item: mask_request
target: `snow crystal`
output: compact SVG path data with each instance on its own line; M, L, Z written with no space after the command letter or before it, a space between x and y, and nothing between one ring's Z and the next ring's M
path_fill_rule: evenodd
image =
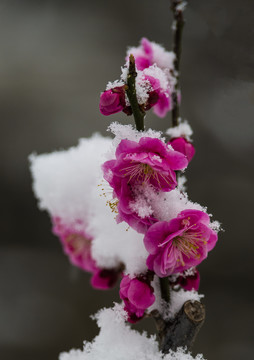
M120 87L124 85L125 85L124 81L120 80L116 80L113 82L108 82L107 87L106 85L106 90L108 90L112 89L116 87Z
M188 291L183 290L185 289L178 289L180 290L170 292L170 305L168 308L168 312L167 317L172 320L175 316L180 310L186 301L190 300L193 301L200 301L205 296L202 294L198 294L198 292L194 290Z
M207 210L199 204L189 201L186 193L183 193L177 188L169 192L163 192L157 193L159 192L154 191L152 187L144 187L144 193L147 200L151 205L153 210L153 216L160 221L169 221L174 218L182 211L188 209L194 209L203 211Z
M155 64L147 68L142 71L136 70L137 74L135 83L137 99L139 104L145 104L148 100L149 94L153 89L151 85L150 81L145 78L146 76L150 76L155 78L159 80L161 88L165 90L169 89L169 79L171 87L175 86L174 85L175 78L171 76L168 70L163 70L155 65ZM123 67L121 68L122 72L121 76L121 80L119 82L115 81L114 83L108 83L107 90L115 86L120 86L127 83L128 69L128 63ZM129 106L129 100L126 93L126 105Z
M196 273L196 269L195 267L191 267L191 268L185 270L184 273L184 277L190 276L194 276ZM179 276L183 276L183 274L181 273L179 273Z
M144 360L204 360L203 356L200 354L194 358L191 354L180 348L175 352L171 351L168 355L163 355L158 349L158 344L154 336L148 337L145 332L141 334L135 330L131 329L130 325L125 323L125 315L123 310L117 305L113 308L100 310L95 318L100 329L99 333L92 342L84 342L84 346L83 350L72 350L68 353L66 352L59 355L59 360L137 360L135 359Z
M73 227L73 223L78 225L79 229L73 229L88 233L93 237L92 246L92 255L98 266L106 268L118 267L120 263L126 264L126 273L134 274L137 273L144 273L147 269L145 264L148 254L143 243L143 236L132 229L128 229L125 223L117 224L115 220L115 215L106 204L107 199L105 196L112 197L112 190L108 185L108 191L102 181L103 176L102 174L101 165L105 160L103 154L108 151L112 145L112 139L96 135L89 139L80 139L78 146L68 149L70 150L54 152L50 154L34 155L30 155L31 169L34 181L33 186L34 192L38 200L40 209L47 210L51 217L60 217L65 225Z
M107 155L107 159L110 159L115 158L115 150L116 148L123 139L127 139L133 141L139 142L139 141L142 137L146 137L157 138L163 141L165 141L165 137L162 137L162 132L149 129L145 131L139 131L134 128L131 124L127 125L123 125L117 122L112 122L109 126L107 130L111 132L116 136L113 140L113 145Z
M129 70L129 61L122 67L121 68L121 79L126 85L127 81L127 78Z
M131 201L129 205L130 209L134 212L137 213L139 217L143 219L146 217L148 217L153 214L153 211L151 206L147 204L147 201L142 196L135 198L135 201Z
M153 288L154 289L155 301L148 309L147 312L150 313L154 310L158 310L162 315L166 308L167 310L167 305L165 301L162 299L161 295L160 282L159 277L155 275L153 281L152 279L151 285Z
M187 121L186 119L184 122L180 122L180 123L178 126L174 127L172 127L166 130L166 134L170 136L172 138L180 137L184 137L189 141L191 141L191 136L193 133L193 132L190 126Z
M172 290L170 292L170 304L166 302L162 299L161 294L159 278L155 276L151 284L154 289L154 293L156 298L155 302L148 308L148 312L152 312L154 310L158 310L164 319L165 320L172 320L180 310L186 301L190 300L191 301L200 301L204 296L203 294L199 294L196 290L187 291L181 288L177 289L176 291ZM170 277L173 278L177 278L177 273ZM193 268L191 268L189 273L192 274L193 272Z
M178 176L178 188L180 192L186 192L186 185L187 179L186 177L182 175L183 176Z
M219 231L223 231L223 229L221 227L221 223L217 221L212 221L210 225L210 228L216 232L218 233Z
M177 273L170 275L170 282L176 283L175 282L177 281L178 277L182 277L185 278L189 276L194 276L196 272L196 267L192 267L184 271L184 273ZM176 286L178 286L177 284Z
M165 49L160 45L156 43L152 43L154 54L154 55L153 59L156 64L163 69L173 69L174 67L173 63L174 65L175 56L174 52L170 51L165 51Z
M152 160L155 160L161 163L162 161L163 160L159 157L161 156L153 155L152 158Z
M187 2L185 1L181 1L183 2L178 2L180 3L176 6L176 10L180 12L183 12L185 9L187 5Z
M135 87L136 85L136 92L137 100L140 105L145 104L147 103L149 96L149 92L153 91L152 90L152 88L150 82L144 78L144 76L142 72L138 71L137 73L136 82Z
M169 87L168 79L166 74L165 71L164 71L156 65L153 65L143 70L143 74L149 76L153 77L159 80L160 82L160 88L164 89L162 90L167 90Z

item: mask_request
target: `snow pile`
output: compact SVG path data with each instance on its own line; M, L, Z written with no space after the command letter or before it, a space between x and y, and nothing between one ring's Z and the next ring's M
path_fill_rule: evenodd
M202 207L200 204L191 202L188 198L187 194L180 192L178 188L175 189L169 192L162 192L158 193L154 191L151 187L146 187L144 190L145 195L149 200L152 205L153 211L153 216L161 221L169 221L176 217L182 211L186 209L192 209L204 211L206 212L206 208Z
M103 309L94 316L100 329L99 335L90 343L85 341L83 350L72 350L68 353L64 353L60 354L59 360L140 360L204 360L203 356L200 354L193 358L191 354L186 352L181 348L174 352L164 355L158 351L158 344L154 336L148 337L145 332L141 334L135 330L131 329L129 325L125 323L126 315L121 305L116 304L114 308L107 309Z
M93 237L92 248L92 255L96 262L97 266L104 268L112 268L117 267L123 262L126 266L126 273L133 274L146 272L146 264L147 252L143 243L143 236L128 227L125 223L117 224L115 220L115 215L106 204L107 198L112 198L112 189L102 181L101 165L105 160L104 154L111 148L112 140L97 134L88 139L81 139L77 146L64 151L59 151L48 154L38 155L32 154L30 158L34 192L39 201L40 209L48 211L51 217L60 217L65 224L72 226L77 223L78 230L89 234Z
M95 214L90 204L94 201L91 195L91 189L100 183L102 178L100 165L103 161L103 154L110 146L111 142L111 138L104 138L97 133L90 138L86 139L80 139L78 145L67 150L57 151L47 154L43 154L38 156L34 154L30 155L31 169L33 177L33 189L35 194L39 201L39 208L42 210L47 210L51 216L59 216L64 221L68 223L74 222L78 219L86 223L87 216L91 216Z

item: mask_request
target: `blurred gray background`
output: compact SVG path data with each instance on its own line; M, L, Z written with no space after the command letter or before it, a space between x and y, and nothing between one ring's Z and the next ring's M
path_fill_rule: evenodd
M33 151L41 153L69 147L77 143L78 138L88 136L98 130L105 134L107 126L113 119L126 123L133 120L119 114L105 118L98 111L99 96L108 81L117 79L124 60L126 45L137 45L142 35L171 49L171 17L168 0L131 0L127 1L105 0L81 1L71 0L0 0L0 80L1 168L0 187L1 191L0 290L0 360L55 360L61 351L81 346L84 339L91 340L97 333L97 326L88 316L104 306L111 306L113 300L118 301L118 291L104 292L94 291L89 284L89 275L71 267L62 252L59 242L51 233L51 225L47 214L39 211L32 193L27 157ZM190 199L208 206L208 210L222 223L224 230L215 249L201 266L201 293L205 294L207 320L195 344L195 352L202 352L208 360L222 360L253 359L254 349L253 253L254 249L253 232L254 216L253 212L254 100L254 47L253 42L254 0L192 0L187 10L183 44L182 73L182 116L188 119L195 132L194 137L197 153L187 172ZM170 124L170 116L160 120L148 112L146 125L164 131ZM146 319L141 325L153 332L153 324Z

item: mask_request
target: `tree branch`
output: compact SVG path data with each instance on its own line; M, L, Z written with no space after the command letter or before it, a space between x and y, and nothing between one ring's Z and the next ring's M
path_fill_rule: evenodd
M158 311L154 311L152 314L155 320L159 338L160 348L161 351L166 354L171 350L175 351L179 347L187 347L187 350L191 350L196 337L205 320L205 309L204 305L197 301L186 301L181 309L173 321L164 321Z
M161 295L162 299L166 301L168 304L170 300L170 294L169 281L168 277L163 277L165 278L159 278L160 284Z
M203 304L198 301L189 301L191 300L185 302L181 309L172 321L168 321L164 320L161 314L155 309L151 314L155 320L158 333L159 342L161 351L166 354L171 350L175 351L179 347L185 347L189 350L191 350L196 337L205 320L205 308ZM179 108L178 95L180 75L180 67L181 51L182 35L184 24L183 10L186 5L186 1L182 0L171 0L171 9L173 13L174 21L174 31L173 50L175 54L174 65L174 75L176 79L176 83L172 95L173 106L172 115L172 126L174 127L179 125L179 120L180 112ZM165 301L169 302L169 287L168 278L160 278L160 282L161 296Z
M129 70L127 78L127 87L126 91L132 110L137 130L140 131L144 131L144 122L145 112L139 105L137 100L135 83L137 74L136 72L135 59L133 55L131 54L129 58Z
M179 122L180 112L178 99L178 95L180 75L180 66L181 52L182 34L185 21L184 22L183 11L186 1L180 0L171 0L171 9L173 13L174 21L174 27L173 50L174 54L175 52L174 69L176 82L172 96L173 105L172 114L172 123L173 127L178 126Z

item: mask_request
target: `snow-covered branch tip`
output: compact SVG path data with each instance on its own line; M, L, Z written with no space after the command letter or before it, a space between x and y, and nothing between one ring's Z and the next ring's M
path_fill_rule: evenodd
M134 56L130 53L129 60L129 65L127 79L127 84L126 93L128 97L131 107L135 122L136 126L137 131L144 131L144 122L145 112L144 110L138 103L136 91L136 79L137 75Z

